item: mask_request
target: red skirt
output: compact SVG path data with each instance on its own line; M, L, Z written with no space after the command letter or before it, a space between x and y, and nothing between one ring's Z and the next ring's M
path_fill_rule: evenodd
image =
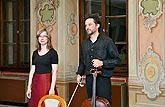
M44 74L34 74L32 81L31 99L29 100L28 107L38 107L38 103L42 96L47 95L49 94L49 90L51 85L51 80L52 76L51 73L48 73ZM57 96L57 91L55 86L55 93Z

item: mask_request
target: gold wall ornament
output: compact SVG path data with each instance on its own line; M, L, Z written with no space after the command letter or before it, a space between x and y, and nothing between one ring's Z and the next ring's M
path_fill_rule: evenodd
M140 62L139 67L138 71L139 69L138 75L141 81L143 82L144 88L142 91L150 98L154 98L160 94L161 92L159 88L160 87L160 83L161 83L164 77L163 66L162 62L157 54L153 52L152 45L151 45L147 48L147 52L143 57L141 61Z
M163 7L162 9L163 5L162 7L163 2L162 4L163 1L161 0L140 0L139 3L139 13L141 13L143 17L145 27L146 27L148 28L150 32L152 32L152 28L156 26L157 22L157 18L159 18L163 12L162 11Z
M158 69L155 63L149 62L151 63L146 64L145 71L144 69L144 74L146 78L146 80L153 83L157 80L158 76L158 70L157 72Z
M36 7L37 11L38 15L37 13L38 19L39 21L42 25L47 26L53 25L56 21L56 13L55 15L56 10L59 6L60 2L59 0L39 0L37 1L37 5Z

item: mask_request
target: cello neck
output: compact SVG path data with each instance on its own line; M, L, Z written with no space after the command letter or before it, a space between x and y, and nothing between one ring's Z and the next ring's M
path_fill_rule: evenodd
M96 81L97 73L97 69L93 74L92 72L93 76L93 86L92 93L93 91L92 96L92 107L96 107Z

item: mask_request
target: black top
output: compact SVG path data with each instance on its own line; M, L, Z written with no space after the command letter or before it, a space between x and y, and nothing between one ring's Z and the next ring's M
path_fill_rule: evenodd
M113 72L113 69L121 63L121 59L120 59L118 51L115 45L112 40L112 39L107 36L101 35L99 35L96 41L93 44L92 41L91 42L90 38L85 39L82 44L81 48L80 59L78 70L79 71L75 74L85 75L84 74L88 75L91 74L90 71L91 68L93 68L91 61L94 59L98 59L102 61L103 61L102 71L101 75L105 77L109 77L112 76Z
M58 55L56 50L52 49L50 49L46 54L42 55L40 55L38 54L38 50L36 50L33 52L32 59L32 65L35 65L35 74L39 74L50 73L52 71L52 67L51 64L58 64Z

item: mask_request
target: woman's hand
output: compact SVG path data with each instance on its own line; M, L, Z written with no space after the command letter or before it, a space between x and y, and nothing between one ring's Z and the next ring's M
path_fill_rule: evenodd
M55 89L52 89L52 87L49 91L49 96L51 94L55 94Z
M28 89L26 93L28 99L29 98L30 100L31 96L31 89Z

